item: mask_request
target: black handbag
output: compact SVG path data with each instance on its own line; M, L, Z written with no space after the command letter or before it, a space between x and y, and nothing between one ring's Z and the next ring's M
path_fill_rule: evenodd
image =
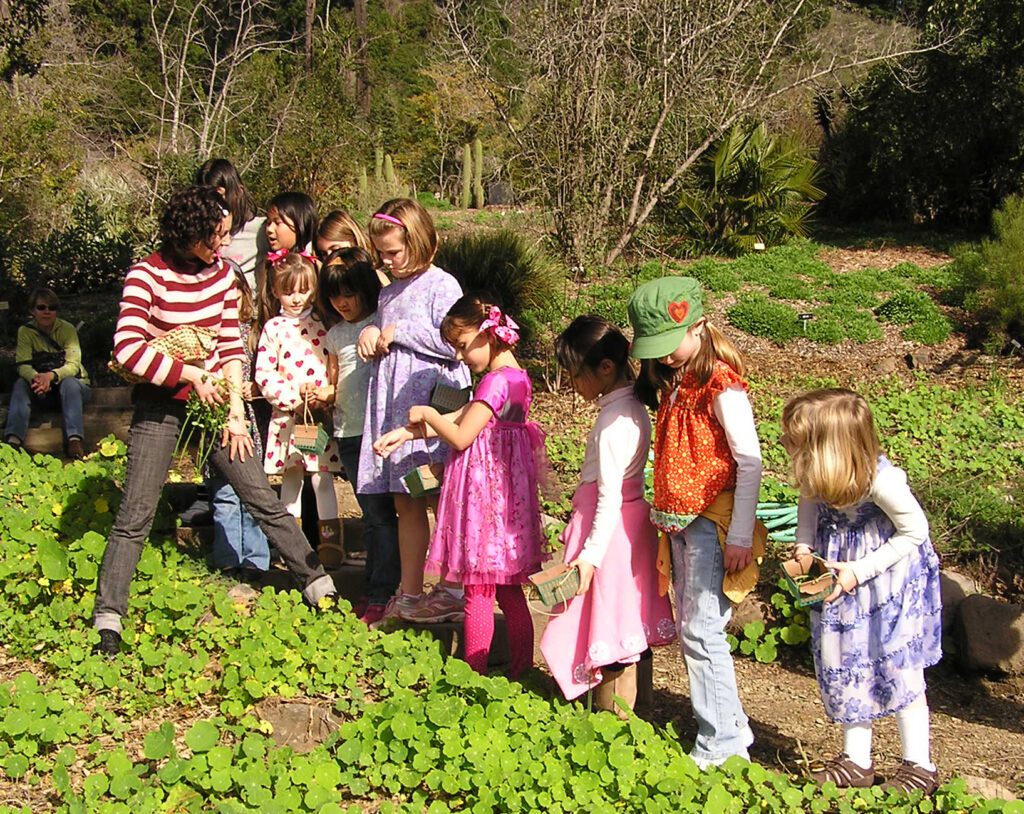
M36 332L54 350L48 351L34 351L30 360L16 360L16 365L28 364L39 373L51 372L58 369L66 364L66 350L50 336L31 325L26 325L26 327Z

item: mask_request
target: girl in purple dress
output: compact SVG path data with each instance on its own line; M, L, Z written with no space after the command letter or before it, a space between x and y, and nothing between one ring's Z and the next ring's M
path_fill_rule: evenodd
M469 385L469 373L440 333L441 322L462 292L456 279L431 263L438 247L437 235L429 214L416 201L396 198L385 203L370 219L369 236L393 282L381 291L374 321L360 333L357 349L360 359L374 361L369 383L363 436L368 440L378 439L389 431L404 426L412 407L430 403L432 390L439 383L462 389ZM356 491L366 494L393 494L398 520L401 579L400 592L389 605L381 624L397 616L410 621L433 622L461 620L464 605L461 587L442 584L429 595L423 595L424 564L430 536L427 507L436 508L436 496L412 497L402 478L418 465L439 465L446 459L447 447L436 438L415 438L385 458L376 455L369 444L362 445Z
M827 717L843 726L844 752L810 773L818 783L832 782L841 787L873 786L876 777L871 757L872 721L895 714L903 746L903 761L881 786L908 792L917 788L928 795L938 787L938 775L929 753L929 712L925 697L924 669L941 658L941 608L938 559L929 539L928 522L902 471L890 464L882 454L869 407L863 398L847 389L829 389L810 392L789 401L782 414L782 442L792 458L795 478L801 492L794 559L814 554L825 559L837 574L835 589L811 615L812 649L816 672Z
M512 351L519 338L516 325L490 299L468 294L456 302L444 320L440 331L473 373L485 373L467 406L444 416L431 406L415 406L409 411L408 424L381 437L373 447L382 457L390 454L415 437L440 437L453 448L445 469L437 515L437 524L426 562L427 570L465 586L465 659L475 671L485 674L493 631L493 606L496 598L506 618L511 655L510 674L515 678L532 665L533 624L521 586L540 565L542 537L538 495L538 459L544 449L543 432L527 418L532 397L530 377L519 365Z

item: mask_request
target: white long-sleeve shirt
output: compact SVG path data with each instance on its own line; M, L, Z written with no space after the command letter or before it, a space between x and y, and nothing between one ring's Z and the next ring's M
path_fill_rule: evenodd
M579 557L596 567L600 566L619 521L622 503L622 487L625 480L643 476L651 443L651 422L647 410L635 397L631 385L610 392L596 399L601 412L587 438L581 474L581 483L597 482L598 497L593 524Z
M731 386L719 393L712 402L716 417L723 427L731 453L737 464L737 470L732 517L726 540L727 544L751 548L762 473L761 451L751 404L746 391L741 386Z
M929 528L927 519L918 501L909 488L905 472L893 465L878 472L865 499L877 505L889 518L895 527L895 533L887 542L863 557L849 563L858 583L863 583L882 573L910 554L929 537ZM819 502L811 498L800 498L798 505L796 544L814 548ZM855 506L846 511L856 512Z

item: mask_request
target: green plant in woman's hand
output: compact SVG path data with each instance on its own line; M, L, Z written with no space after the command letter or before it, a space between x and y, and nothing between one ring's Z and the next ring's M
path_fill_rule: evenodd
M173 455L177 459L183 456L193 440L197 442L197 452L195 461L196 469L201 470L212 452L215 444L221 443L224 432L228 425L230 406L228 381L221 378L203 378L204 383L211 383L215 385L222 397L219 403L213 400L204 400L194 388L187 399L184 425Z

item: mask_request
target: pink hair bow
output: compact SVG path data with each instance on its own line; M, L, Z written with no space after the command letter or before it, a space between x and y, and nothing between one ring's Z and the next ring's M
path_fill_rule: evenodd
M291 253L295 253L314 264L316 263L314 256L305 251L291 252L287 249L281 249L267 253L266 258L273 267Z
M489 311L488 316L481 325L479 329L488 331L512 347L519 341L518 324L502 312L498 306L492 306Z

